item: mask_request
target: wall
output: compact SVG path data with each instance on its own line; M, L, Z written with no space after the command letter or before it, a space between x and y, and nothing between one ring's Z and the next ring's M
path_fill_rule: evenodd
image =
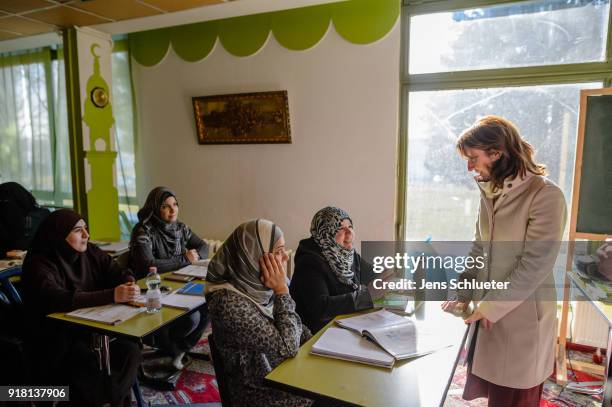
M399 69L400 29L397 21L392 30L382 39L367 45L356 45L341 39L331 24L325 37L310 50L292 51L282 48L270 34L266 44L259 52L248 57L235 57L226 52L218 41L213 51L203 60L191 64L178 58L170 47L167 56L155 67L143 67L133 60L133 72L139 119L139 140L137 144L137 187L140 205L152 187L165 184L176 191L181 207L180 218L201 236L224 240L239 223L255 217L268 218L278 223L285 232L288 248L295 248L300 238L308 237L310 221L316 210L329 204L345 208L354 220L358 238L365 240L390 240L394 238L394 217L399 99ZM197 145L191 96L276 90L288 90L293 144L282 145Z

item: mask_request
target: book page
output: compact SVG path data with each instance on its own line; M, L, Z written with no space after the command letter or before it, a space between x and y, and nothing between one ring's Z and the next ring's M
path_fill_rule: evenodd
M190 310L199 306L205 303L205 297L201 296L188 295L184 295L174 292L164 297L163 296L161 301L163 306L165 306L182 309Z
M383 309L379 311L344 319L336 320L336 323L343 328L350 329L362 333L367 330L368 331L379 328L412 323L410 320Z
M365 334L370 337L386 351L397 359L404 359L414 357L422 356L452 345L443 335L431 331L427 331L410 321L408 324L397 325L368 330Z
M193 265L189 265L187 266L182 268L178 270L173 272L173 274L190 276L197 277L203 279L206 277L207 271L207 267L203 266Z
M394 363L395 359L374 343L364 337L345 329L337 328L332 326L326 330L311 348L311 353L318 355L353 361L387 367L392 367Z
M93 307L83 308L75 310L66 314L66 316L114 325L115 325L133 317L144 311L144 308L139 308L121 304L108 304L108 305Z

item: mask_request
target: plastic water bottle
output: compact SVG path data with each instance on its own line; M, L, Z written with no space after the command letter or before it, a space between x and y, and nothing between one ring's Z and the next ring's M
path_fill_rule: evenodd
M146 312L150 314L159 312L161 309L161 299L162 295L160 289L161 283L161 279L158 273L156 267L150 267L149 272L145 281L147 286L146 301L146 305L147 309Z

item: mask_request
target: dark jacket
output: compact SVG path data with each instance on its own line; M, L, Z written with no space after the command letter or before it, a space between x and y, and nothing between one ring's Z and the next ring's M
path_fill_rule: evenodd
M111 371L110 377L100 367L101 354L92 349L93 334L89 331L67 324L59 323L44 317L50 313L71 311L78 308L102 305L113 303L115 286L134 279L128 271L119 269L109 256L94 245L89 244L85 253L35 252L28 253L24 261L22 281L24 303L28 322L27 345L34 385L69 385L71 405L98 407L110 401L111 405L125 405L130 399L130 389L136 377L138 367L141 362L140 349L136 343L126 339L118 338L111 342L109 351Z
M353 265L354 277L353 281L359 288L355 289L348 285L340 282L333 273L316 242L311 237L301 241L296 252L295 261L295 270L290 285L290 293L296 304L296 311L304 323L314 334L318 331L337 315L354 312L372 307L372 301L366 286L374 277L372 267L361 259L356 251Z
M150 223L138 223L133 230L130 243L130 266L139 280L147 275L149 267L153 266L157 267L159 273L173 270L177 270L191 264L185 254L186 250L194 249L198 251L200 258L205 259L208 257L208 245L184 224L180 222L178 224L178 232L180 236L181 254L177 254L169 253L164 243L164 239L161 233L155 226Z

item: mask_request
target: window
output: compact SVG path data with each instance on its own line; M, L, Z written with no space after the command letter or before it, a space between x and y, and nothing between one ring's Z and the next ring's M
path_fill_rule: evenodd
M55 50L45 48L0 56L0 182L15 181L30 189L41 204L60 207L72 207L72 191L64 64L62 48ZM112 86L113 110L115 118L115 133L118 156L115 167L120 203L122 233L125 237L133 225L136 209L133 103L129 55L125 42L120 42L113 53L112 62L113 81Z
M487 6L469 7L469 0L464 10L452 10L450 1L443 0L414 5L407 3L403 9L404 34L403 99L403 137L407 137L405 177L399 191L405 191L404 219L400 219L400 237L409 240L422 240L430 236L435 240L472 240L479 198L465 162L455 150L455 142L460 133L478 118L490 114L506 117L518 126L522 135L537 149L536 160L547 165L549 177L561 187L570 203L574 165L580 89L597 88L607 85L612 77L612 67L606 54L610 9L609 0L590 0L563 2L552 0L496 4L492 0Z

